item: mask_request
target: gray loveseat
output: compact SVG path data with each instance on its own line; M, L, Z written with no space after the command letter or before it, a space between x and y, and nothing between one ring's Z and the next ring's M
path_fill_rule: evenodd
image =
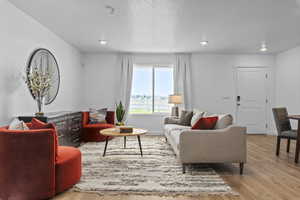
M179 118L169 117L165 118L164 125L164 135L182 164L183 169L183 173L185 173L186 164L201 163L240 163L240 174L242 174L244 165L246 161L246 128L244 127L232 125L232 116L228 114L226 115L219 115L219 119L214 130L192 130L190 126L183 126L179 124Z

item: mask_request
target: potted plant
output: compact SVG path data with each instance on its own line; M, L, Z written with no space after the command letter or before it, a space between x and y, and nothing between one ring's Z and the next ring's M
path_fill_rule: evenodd
M124 126L124 122L123 121L125 115L125 111L126 112L124 107L121 101L120 102L119 104L116 104L116 117L118 122L115 124L118 126Z
M44 98L48 93L51 87L51 74L47 72L44 72L36 67L35 67L30 74L29 72L26 80L25 78L25 81L29 88L32 92L33 96L37 103L38 108L38 112L35 114L38 116L43 116L43 110Z

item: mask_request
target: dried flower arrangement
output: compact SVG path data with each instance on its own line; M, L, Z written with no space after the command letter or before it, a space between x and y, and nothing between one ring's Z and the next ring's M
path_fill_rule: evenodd
M43 115L42 108L42 107L44 103L44 98L48 93L51 87L51 84L52 74L48 72L44 72L37 67L34 67L31 72L28 72L27 70L27 78L25 78L25 81L32 93L34 97L37 102L38 108L38 113L37 111L36 115Z

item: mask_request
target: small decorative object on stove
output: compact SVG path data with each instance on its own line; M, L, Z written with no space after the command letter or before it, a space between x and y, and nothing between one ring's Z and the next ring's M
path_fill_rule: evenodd
M121 127L120 128L120 133L132 133L133 131L133 127L123 126Z

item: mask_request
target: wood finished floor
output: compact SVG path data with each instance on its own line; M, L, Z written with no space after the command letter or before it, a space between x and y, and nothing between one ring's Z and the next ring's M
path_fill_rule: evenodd
M278 157L275 156L275 144L276 138L273 136L265 136L253 135L248 137L247 143L248 149L248 161L245 167L244 176L239 175L238 165L224 164L211 165L224 179L232 188L240 194L240 196L234 196L230 195L224 196L216 196L212 195L201 197L187 197L183 196L173 197L145 196L128 195L110 196L100 196L96 194L67 191L54 198L56 200L128 200L209 200L300 200L300 164L294 164L295 141L291 141L291 149L290 154L286 153L286 140L282 141L280 156Z

